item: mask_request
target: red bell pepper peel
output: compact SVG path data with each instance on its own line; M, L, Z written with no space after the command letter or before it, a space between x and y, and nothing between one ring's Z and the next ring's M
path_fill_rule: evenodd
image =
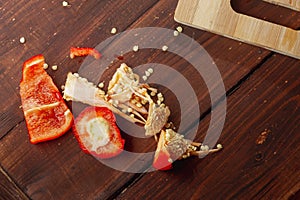
M73 120L73 116L64 101L58 89L51 78L43 68L45 61L43 55L36 55L23 63L22 78L20 84L20 93L24 115L28 131L30 142L33 144L50 140L57 138L64 134L71 128Z
M73 131L81 149L86 153L88 153L96 157L101 159L105 159L114 157L118 155L123 151L124 147L125 140L121 137L119 128L117 126L115 117L111 110L105 107L96 107L90 106L83 110L75 120L73 127Z
M76 57L85 56L91 55L92 56L96 59L99 59L101 56L100 52L93 48L87 47L71 47L70 50L70 58L72 59Z
M157 148L155 152L153 163L152 165L155 169L160 170L168 170L172 169L172 162L171 157L168 151L165 146L165 140L163 132L160 136L157 146Z

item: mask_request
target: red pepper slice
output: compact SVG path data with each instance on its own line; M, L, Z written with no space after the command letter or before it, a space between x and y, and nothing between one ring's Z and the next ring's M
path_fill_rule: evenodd
M75 120L73 127L73 131L79 143L80 147L85 153L89 153L98 158L104 159L109 158L116 156L122 152L124 148L124 139L121 138L120 131L116 124L116 120L114 115L111 110L105 107L96 107L90 106L83 110Z
M73 116L64 101L58 89L51 78L43 68L43 64L45 63L43 55L38 55L31 58L24 63L23 66L22 78L20 84L20 93L24 115L28 131L30 142L34 144L45 141L51 140L59 137L65 133L71 128L73 120Z
M165 145L166 145L165 137L165 133L163 130L160 135L159 140L157 145L157 149L156 149L152 166L156 169L159 170L168 170L172 169L172 162L170 154L167 149Z
M169 162L170 156L168 152L166 151L160 150L156 152L155 155L153 163L153 167L158 170L168 170L172 169L172 163Z
M96 59L98 59L102 56L101 55L96 49L88 47L80 47L82 48L76 47L71 47L70 50L70 58L72 59L76 57L91 55L92 56Z

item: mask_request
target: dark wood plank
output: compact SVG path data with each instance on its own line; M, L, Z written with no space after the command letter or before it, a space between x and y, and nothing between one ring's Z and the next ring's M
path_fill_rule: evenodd
M300 28L300 12L284 7L269 3L264 1L256 0L248 1L250 0L231 0L231 4L233 8L236 12L250 16L267 21L284 26L297 30Z
M28 143L22 144L27 141L27 136L23 135L23 141L14 141L23 147L21 148L27 150L24 152L30 152L30 157L22 154L17 154L15 159L10 158L3 161L8 171L18 177L17 180L23 188L29 187L28 191L27 191L30 196L38 198L41 195L48 195L51 193L52 197L56 197L62 191L53 192L57 189L57 185L54 184L53 174L58 173L60 178L68 180L68 176L65 174L64 170L60 168L56 169L49 168L50 163L53 163L56 156L59 157L58 161L66 159L62 152L58 153L56 152L52 158L50 155L54 151L50 149L49 155L47 155L48 160L40 160L43 156L42 152L32 150L33 147ZM174 29L175 25L169 14L174 12L175 2L171 8L167 2L163 2L146 14L147 17L143 20L138 21L133 27L138 27L157 23L153 19L159 19L162 26ZM107 184L110 189L109 194L102 194L103 197L113 193L116 189L129 180L132 176L122 174L120 178L118 173L114 172L115 179L113 180L113 184ZM252 47L246 46L243 52L253 52L249 55L250 59L246 62L250 62L253 64L248 69L244 71L245 74L260 61L255 55L260 56L262 52L265 57L268 53L267 51L261 52L257 47L257 51L252 51ZM210 34L203 34L203 32L196 31L188 28L184 32L196 38L198 42L205 41L213 35ZM71 140L73 145L65 145L70 147L67 150L72 152L70 159L74 162L79 159L77 154L83 156L77 146L75 141ZM237 42L231 41L227 43L230 40L220 40L222 41L220 45L224 47L220 49L221 52L233 49L240 50L232 47L244 46ZM94 196L97 191L95 188L97 184L99 184L104 180L99 178L99 182L88 189L83 185L78 185L76 189L78 191L82 191L83 194L87 194L94 191ZM13 138L18 137L18 127L8 137L3 140L4 143L9 144ZM71 188L69 193L65 194L67 198L67 195L76 195L81 192L71 192L74 188L70 186L73 183L70 181L66 181L65 185L67 188ZM52 144L52 148L60 144L65 144L70 137L68 134L63 139L56 143ZM63 83L64 79L59 77L56 72L49 71L58 83ZM104 166L100 165L98 170L94 169L85 176L97 177L96 173ZM12 161L16 159L19 160L20 155L22 157L20 165L12 168ZM138 145L139 141L135 142L132 142L127 149L139 149ZM28 167L28 172L24 174L19 167L30 165L34 163L34 167ZM89 158L88 162L81 165L84 166L95 165L93 158ZM132 59L130 64L134 65L134 62L140 62L139 60L148 55L140 56L138 60L136 56L134 61ZM211 41L210 40L211 45L210 49L213 51L215 42ZM72 177L79 176L75 172L70 172ZM210 105L205 103L203 109L207 109ZM12 152L4 152L2 157L4 157ZM32 160L31 155L40 158L36 160ZM230 84L234 84L240 78L237 75L237 79ZM152 140L152 146L149 148L155 148L155 144ZM162 60L172 60L172 56ZM22 129L25 130L24 123L21 123ZM82 179L80 182L84 183L87 179ZM120 184L115 184L116 179ZM99 191L105 191L105 187ZM235 73L233 68L230 72ZM49 144L44 144L40 146L46 146ZM9 145L5 147L9 150ZM155 60L153 57L149 60ZM241 60L238 56L237 60ZM237 62L237 66L241 63ZM40 168L40 170L36 170L36 168ZM218 54L217 51L213 54ZM227 54L223 57L226 58ZM220 60L223 60L221 56ZM228 66L225 63L224 66ZM24 134L27 131L23 131ZM207 95L205 95L208 100ZM217 40L216 43L219 43ZM46 170L50 170L50 172Z
M7 29L1 33L1 47L2 52L1 57L1 82L5 96L1 94L1 138L10 131L9 135L1 140L2 157L1 162L10 175L12 175L21 187L31 198L38 199L50 198L61 199L89 197L107 198L116 190L127 182L133 176L129 174L123 174L112 169L107 168L90 156L83 154L71 134L67 134L59 140L52 143L37 145L29 144L22 112L19 107L20 103L18 92L18 86L21 75L21 66L23 61L36 54L43 53L49 65L59 64L59 71L55 72L50 69L48 71L58 86L64 83L67 72L77 70L83 60L72 61L66 58L69 52L70 46L95 46L100 42L111 35L110 31L112 27L117 27L120 32L133 22L157 1L148 1L142 4L137 4L133 1L107 1L71 2L72 6L68 8L62 8L61 2L32 2L22 2L12 5L13 2L5 2L1 11L10 10L1 16L2 24L7 24ZM22 36L26 37L26 42L23 46L17 40ZM64 152L58 149L63 143ZM20 147L16 152L15 145ZM53 145L50 149L46 146ZM118 178L121 174L124 178ZM93 40L88 39L93 36Z
M94 1L82 2L70 1L71 7L66 8L61 5L61 1L20 1L17 3L7 1L1 5L1 16L0 20L2 28L0 35L0 51L1 69L0 82L3 94L0 98L1 106L1 114L0 137L4 135L24 118L20 108L19 87L21 76L22 63L34 55L43 53L49 66L55 65L59 65L59 71L48 70L57 85L60 86L64 83L67 72L71 70L76 71L80 65L80 60L74 61L68 58L70 46L88 46L93 47L102 41L111 36L110 29L116 26L120 32L125 29L132 23L150 7L158 1L147 1L142 4L138 4L134 1ZM19 44L19 37L26 37L26 44Z
M184 27L184 33L188 34L205 47L219 68L224 81L226 89L228 90L238 84L239 80L255 69L260 62L270 54L270 52L259 48L247 45L228 39L221 37L215 37L209 38L206 33L186 27ZM161 51L141 51L122 56L125 57L120 61L113 64L108 70L109 72L103 77L108 77L106 83L122 61L134 67L147 63L158 63L167 65L177 70L188 79L198 97L201 113L209 110L211 103L208 91L205 84L197 72L196 73L192 66L185 62L184 60L166 52L162 53ZM143 139L131 137L125 132L124 136L127 142L126 149L133 152L153 152L157 144L151 139ZM154 8L149 11L143 19L134 24L129 28L144 27L146 24L151 25L153 17L158 17L157 13L161 13L167 17L173 14L174 10L169 7L169 2L161 1ZM187 116L198 106L193 102L186 101L190 104L183 114L179 112L177 100L164 88L161 88L163 93L167 93L166 98L166 104L170 105L172 113L171 119L177 127L180 122L180 116ZM123 42L133 45L136 41L133 39L132 41L122 38L121 39L110 44L111 49L115 46L123 46L119 44ZM169 84L171 83L176 84L171 76L160 74L158 79L164 79L164 83ZM166 20L162 17L160 18L162 27L171 28L175 25L170 25L173 18ZM187 128L196 122L191 120L190 123L186 128ZM216 80L216 84L220 84L222 80ZM187 52L188 56L192 55L194 52ZM102 53L106 53L106 48ZM215 48L217 44L219 48ZM132 126L130 123L128 126ZM151 163L145 163L150 165ZM119 122L120 124L124 122Z
M21 200L19 199L25 200L29 199L17 186L4 170L0 167L0 195L1 199L19 200Z
M58 140L37 145L33 145L29 143L27 135L24 133L25 123L22 123L1 141L1 162L8 173L11 174L25 192L33 199L67 199L71 198L79 199L84 197L89 198L99 197L106 198L123 184L126 183L131 176L130 174L124 174L105 166L91 156L84 154L79 147L74 137L69 133Z
M228 109L225 126L219 141L224 145L224 151L208 156L201 160L197 158L192 158L176 163L174 170L167 172L155 172L147 174L120 195L118 199L127 199L134 196L138 198L189 199L217 199L221 197L227 199L287 199L300 189L299 145L300 139L299 133L300 129L299 122L300 118L299 101L299 78L300 72L299 61L279 55L273 56L247 80L233 94L228 97ZM202 121L201 133L206 131L210 120L210 115ZM219 112L217 107L214 112ZM144 193L139 193L142 189Z
M26 128L21 111L19 107L18 85L21 74L20 67L22 62L32 55L42 52L46 57L49 64L59 64L59 71L47 70L58 86L64 84L67 71L77 71L84 59L71 60L66 58L70 46L94 46L111 36L110 31L111 27L117 27L119 32L127 28L132 29L140 27L156 26L174 29L177 25L173 19L173 15L177 0L162 0L155 4L158 1L148 1L140 4L135 1L107 1L71 2L72 6L66 9L61 7L60 2L30 2L25 5L23 1L13 5L9 2L4 3L4 7L10 7L10 12L5 12L1 19L7 25L7 31L0 33L2 50L1 65L1 83L6 94L1 97L2 110L0 131L3 137L0 141L0 160L3 167L29 197L35 199L51 198L56 199L108 198L117 195L129 185L138 181L139 174L124 173L107 167L90 156L82 153L72 135L71 131L57 140L37 145L29 144ZM198 30L183 26L185 34L191 37L204 46L217 65L223 78L226 90L230 90L240 84L242 79L255 71L260 64L270 55L269 51L241 43ZM211 106L208 92L202 79L190 72L194 72L191 66L186 67L187 63L171 54L162 55L160 51L141 51L136 54L125 55L123 61L134 67L146 62L156 62L165 64L179 70L179 72L190 78L190 82L198 95L201 111L209 110ZM155 142L126 136L126 150L137 152L146 152L155 150ZM27 39L26 45L19 45L18 40L21 34L17 30L24 30L24 35ZM176 105L172 105L174 112L173 120L178 120L180 113L176 112ZM176 180L171 180L170 184L184 177L178 172L173 174ZM18 9L29 10L34 7L37 13L31 15ZM174 102L172 94L168 93L166 102ZM198 139L202 139L202 130L198 130ZM146 168L152 163L145 163L141 168ZM152 192L160 193L160 187ZM118 45L118 41L114 41L111 45ZM184 162L181 167L187 168ZM194 163L198 163L198 159L194 159ZM135 197L134 192L130 198ZM162 86L163 91L168 92ZM202 126L206 127L207 123Z

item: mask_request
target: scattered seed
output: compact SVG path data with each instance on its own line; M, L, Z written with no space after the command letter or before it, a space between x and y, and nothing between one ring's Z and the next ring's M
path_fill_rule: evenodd
M222 149L223 148L222 144L217 144L217 149Z
M127 110L130 114L133 110L132 108L128 108Z
M162 51L167 51L168 50L168 46L164 45L162 48Z
M147 71L145 71L145 75L148 77L149 77L151 73Z
M67 1L63 1L62 3L63 7L65 7L69 6L69 3Z
M162 93L158 93L157 96L159 98L163 97Z
M24 44L26 41L25 37L21 37L19 40L21 44Z
M157 104L160 105L161 105L162 102L159 100L157 100Z
M149 68L147 71L151 74L154 72L153 68Z
M156 94L153 90L150 94L151 96L155 96Z
M141 103L137 103L136 105L139 109L140 107L141 109L142 105Z
M168 160L169 163L172 163L173 161L170 157Z
M115 27L111 29L111 34L116 34L117 33L117 29Z
M140 49L139 48L138 45L134 45L136 46L133 46L133 51L136 52Z
M179 34L179 33L176 29L173 33L173 34L176 38Z
M183 30L184 29L180 26L179 25L176 29L180 34Z
M130 114L130 117L133 118L135 117L134 114Z
M200 150L204 151L208 151L209 149L208 145L202 145L200 148Z
M104 83L102 82L98 84L99 89L100 88L103 88L104 87Z
M147 76L142 76L142 78L145 82L147 80Z
M43 64L43 69L46 69L44 70L48 69L48 64L46 63Z
M61 89L64 90L65 88L65 86L63 85L61 85Z
M59 68L58 67L57 65L54 65L50 68L53 68L51 69L55 71Z

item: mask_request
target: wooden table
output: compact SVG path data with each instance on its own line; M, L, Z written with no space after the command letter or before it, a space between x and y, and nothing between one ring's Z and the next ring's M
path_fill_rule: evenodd
M216 80L216 85L224 83L227 103L227 111L225 124L218 142L225 146L221 152L209 155L202 159L195 157L175 162L172 171L158 171L148 172L151 163L140 166L144 173L129 173L113 169L81 151L71 130L63 136L55 140L34 145L29 142L19 95L19 84L21 77L22 63L31 56L42 53L46 58L48 65L58 65L58 71L47 70L59 88L65 83L67 72L77 72L85 58L70 59L68 55L70 46L83 46L94 47L111 36L111 28L116 27L118 32L147 27L159 27L173 30L180 25L173 20L177 0L153 0L139 1L135 0L69 1L70 6L62 7L62 1L0 1L0 79L2 91L0 98L1 105L0 146L0 199L189 199L300 199L300 181L300 114L300 64L299 60L193 28L181 25L185 34L199 43L208 52L224 80ZM224 98L211 104L209 91L201 78L187 62L168 52L144 49L137 52L130 52L124 55L124 59L115 62L111 70L122 61L133 67L148 63L161 63L175 69L189 81L197 96L201 113L200 124L195 140L202 141L210 123L212 113L217 112L219 104L224 103ZM232 1L238 9L242 8L249 13L271 21L276 20L296 29L300 27L300 15L287 9L278 11L278 7L268 7L258 1L246 1ZM126 141L125 149L129 151L142 152L150 152L155 150L156 144L153 138L141 139L122 133ZM170 105L172 113L171 119L178 125L181 114L188 114L178 112L176 100L168 88L158 86L165 95L165 102ZM23 45L19 41L21 36L27 40ZM117 45L118 41L112 41L111 45ZM68 106L72 109L72 103L68 101ZM218 118L213 122L218 124Z

